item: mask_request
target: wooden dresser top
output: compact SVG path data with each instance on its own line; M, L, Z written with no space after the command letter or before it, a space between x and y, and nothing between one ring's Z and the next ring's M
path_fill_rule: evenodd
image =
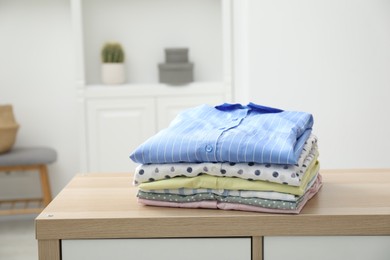
M323 177L323 186L317 195L308 202L299 215L277 214L207 209L186 209L145 206L137 203L136 194L137 188L132 186L132 174L118 174L114 173L77 175L56 197L36 219L36 233L37 239L72 239L95 238L129 238L174 237L269 236L319 235L390 235L390 169L360 170L320 170Z

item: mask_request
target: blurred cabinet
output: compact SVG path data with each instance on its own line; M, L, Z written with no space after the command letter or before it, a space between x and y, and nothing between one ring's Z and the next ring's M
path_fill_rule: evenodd
M196 86L189 86L185 89L190 92L183 94L179 91L172 93L164 86L123 86L107 91L106 87L97 87L88 89L85 101L86 113L85 118L86 122L85 126L87 150L86 157L89 172L132 172L136 166L129 158L130 153L145 140L160 130L167 127L176 115L184 109L201 104L217 104L223 102L225 98L217 91L210 91L206 92L208 85L201 86L197 83Z
M143 98L131 100L119 98L114 100L108 100L104 99L98 100L88 100L87 105L87 132L88 154L89 170L94 172L105 171L110 171L118 172L129 171L131 166L129 157L130 149L138 145L139 141L147 138L154 133L156 128L154 108L154 100L150 98Z
M171 120L183 109L206 103L212 105L224 102L231 102L233 90L232 77L232 51L231 47L232 29L232 0L150 0L146 1L136 0L127 1L117 0L72 0L71 3L76 55L76 85L80 110L81 159L83 171L104 172L132 172L135 166L128 157L131 151L149 137L168 125ZM171 86L158 83L158 64L165 61L164 49L168 47L187 47L189 51L189 61L194 62L194 82L181 86ZM116 41L122 44L125 52L126 82L121 85L104 85L100 84L101 72L100 50L103 44L109 41Z

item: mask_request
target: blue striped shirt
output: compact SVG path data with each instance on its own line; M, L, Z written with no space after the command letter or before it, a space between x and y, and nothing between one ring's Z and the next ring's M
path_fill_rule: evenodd
M279 109L262 106L251 103L245 106L238 104L225 104L214 107L207 105L203 105L188 109L180 113L171 123L169 127L152 136L137 148L129 157L135 162L143 164L154 163L201 162L227 162L240 163L245 162L287 164L296 164L305 142L310 135L313 124L313 118L311 114L304 112L284 111Z

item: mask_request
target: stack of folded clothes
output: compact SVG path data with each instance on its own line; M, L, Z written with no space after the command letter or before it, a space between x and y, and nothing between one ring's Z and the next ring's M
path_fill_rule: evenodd
M138 164L134 178L134 185L139 186L138 201L146 205L191 208L211 208L235 210L281 213L299 213L308 200L316 194L322 185L319 169L317 138L312 132L313 118L311 114L304 112L288 111L257 105L253 103L246 105L226 103L215 107L204 105L185 110L174 119L169 126L141 144L129 157Z

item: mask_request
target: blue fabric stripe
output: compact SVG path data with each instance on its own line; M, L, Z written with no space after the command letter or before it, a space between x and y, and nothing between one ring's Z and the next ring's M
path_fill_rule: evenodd
M296 164L304 143L310 135L313 124L313 118L311 114L305 112L289 111L265 107L251 103L246 106L238 104L226 104L216 107L204 105L188 109L181 113L173 120L168 128L161 131L147 140L134 151L130 156L133 161L144 164L149 163L201 162L245 162L291 164Z

